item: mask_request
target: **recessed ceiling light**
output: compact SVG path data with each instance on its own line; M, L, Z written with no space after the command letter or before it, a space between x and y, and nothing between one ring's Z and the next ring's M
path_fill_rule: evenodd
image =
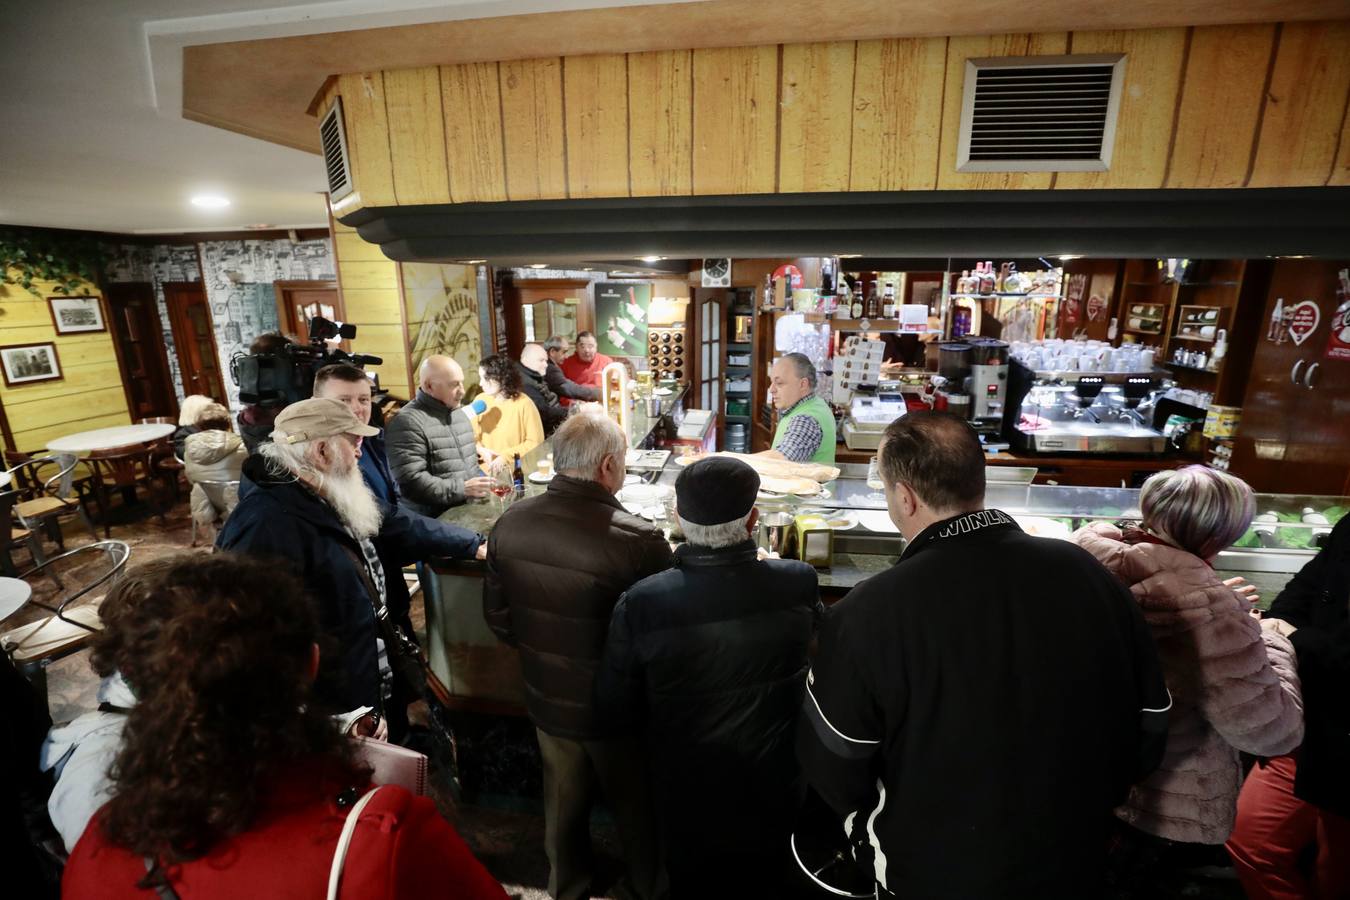
M536 263L534 264L529 264L529 268L536 269L544 269L548 267L548 263Z
M861 254L836 254L837 258L844 259L861 258Z
M1058 255L1058 259L1062 261L1067 261L1081 258L1081 255L1069 254L1062 255Z
M664 260L666 258L662 256L644 256L639 259L644 262L651 263Z
M486 263L486 259L467 259L465 260L461 260L461 264L468 265L477 265Z
M230 206L230 200L222 195L207 194L191 196L190 202L195 206L206 209L218 209Z

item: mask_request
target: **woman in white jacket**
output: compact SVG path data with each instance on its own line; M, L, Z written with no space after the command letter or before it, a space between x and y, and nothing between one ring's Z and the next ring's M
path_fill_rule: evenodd
M211 404L200 412L196 421L198 432L188 436L185 443L185 474L192 486L190 502L194 524L209 535L216 524L228 516L238 501L238 483L243 463L248 455L241 437L231 432L231 422L228 410L220 404Z

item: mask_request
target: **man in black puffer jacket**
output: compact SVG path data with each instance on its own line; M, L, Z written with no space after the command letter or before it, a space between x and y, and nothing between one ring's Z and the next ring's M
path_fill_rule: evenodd
M672 897L782 896L794 873L788 835L804 786L794 752L793 727L804 696L809 646L820 608L815 570L801 561L756 558L754 504L761 480L753 468L735 459L711 457L685 468L676 484L679 519L689 542L677 549L674 568L637 582L615 607L598 685L601 712L631 730L646 733L653 760L656 804L666 839Z
M531 399L539 413L546 436L550 436L567 417L569 411L560 404L559 398L550 388L544 379L549 361L543 345L536 343L528 343L524 347L517 365L521 375L523 392Z

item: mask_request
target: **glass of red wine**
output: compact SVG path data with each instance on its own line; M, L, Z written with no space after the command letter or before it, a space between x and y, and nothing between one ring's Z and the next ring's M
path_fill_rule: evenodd
M490 489L492 493L497 499L502 511L509 504L509 499L514 492L514 488L511 478L511 471L505 467L498 467L493 474L494 482Z

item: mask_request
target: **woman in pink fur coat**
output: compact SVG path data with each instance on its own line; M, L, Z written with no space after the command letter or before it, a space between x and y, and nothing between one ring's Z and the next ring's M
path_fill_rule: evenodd
M1298 746L1303 736L1302 702L1293 646L1287 638L1251 617L1246 599L1216 574L1211 561L1245 532L1255 511L1252 489L1239 478L1201 466L1190 466L1150 476L1139 494L1143 528L1123 532L1109 524L1094 524L1075 533L1074 541L1090 552L1131 590L1154 634L1171 698L1167 750L1161 767L1133 789L1116 814L1127 826L1170 843L1222 845L1233 827L1242 774L1239 751L1262 757L1284 754Z

